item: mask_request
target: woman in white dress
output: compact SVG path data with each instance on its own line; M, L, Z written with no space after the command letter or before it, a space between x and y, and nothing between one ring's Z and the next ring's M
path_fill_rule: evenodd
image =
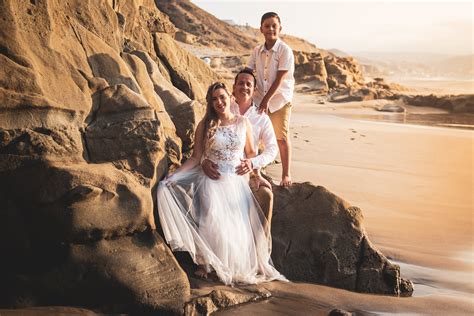
M265 218L249 187L247 178L236 174L236 167L241 164L244 153L248 159L256 155L253 148L251 127L247 119L230 111L230 94L223 83L215 83L209 87L206 98L207 102L206 115L196 128L194 151L192 156L173 174L159 184L157 194L158 211L165 238L173 250L187 251L199 267L195 274L205 278L213 269L221 281L226 284L244 283L251 284L274 280L287 280L273 266L270 258L271 248L271 237L265 234ZM218 165L221 175L218 180L212 180L203 173L200 163L205 157Z

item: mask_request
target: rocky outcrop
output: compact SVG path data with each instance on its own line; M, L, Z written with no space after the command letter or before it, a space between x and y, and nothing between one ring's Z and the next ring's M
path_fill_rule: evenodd
M205 98L208 86L214 82L218 81L222 81L222 78L212 71L207 64L195 56L180 48L179 46L170 35L163 33L155 33L155 49L158 56L164 63L171 77L173 85L186 94L189 98L205 103Z
M140 58L146 66L146 70L153 85L153 89L158 95L162 101L166 111L163 111L163 115L169 115L176 129L176 133L182 141L182 153L185 159L189 157L194 143L194 132L199 122L205 114L205 107L199 102L191 99L184 93L173 85L160 71L157 65L153 60L148 53L140 51L133 51L132 53Z
M382 87L377 83L371 83L366 86L359 66L356 60L350 57L344 58L335 57L318 52L293 51L295 62L295 67L294 76L296 83L296 90L299 92L306 92L323 94L340 92L349 89L359 89L364 86L367 89L377 89L382 96ZM234 76L248 63L249 55L227 56L211 57L211 68L229 81L233 83ZM386 95L391 91L389 89Z
M126 1L121 0L109 2L116 14L120 32L123 36L123 50L126 51L138 50L152 52L154 46L153 39L150 35L157 32L169 34L173 37L177 30L175 26L169 19L168 16L157 9L153 0L140 0Z
M319 53L312 53L300 52L294 51L295 63L295 70L294 74L295 80L298 84L304 83L308 87L305 92L315 91L325 93L328 91L327 75L326 68L323 56Z
M356 96L360 99L368 98L376 93L375 90L382 96L383 94L382 89L377 82L366 84L359 64L353 57L338 57L331 54L320 52L315 52L311 53L294 51L295 61L295 78L297 86L297 90L301 92L307 92L323 94L339 95L350 94L350 98L343 102L355 100ZM388 90L385 94L386 96L392 91ZM358 91L354 93L351 91ZM359 91L361 89L365 90Z
M9 255L1 262L2 283L0 289L2 306L45 305L64 305L87 306L113 311L155 310L179 312L184 298L190 293L186 276L159 235L154 232L153 204L149 189L141 184L133 175L129 175L109 164L92 164L63 161L53 162L28 156L21 158L13 154L2 155L1 192L2 211L0 249Z
M4 255L0 264L0 307L24 307L38 305L67 305L82 306L112 313L183 313L187 301L191 299L189 279L155 228L154 187L169 169L192 151L195 128L205 109L198 101L203 99L208 84L220 78L203 62L183 50L173 39L176 29L151 0L101 1L93 4L79 0L59 1L10 1L0 2L0 61L0 244L0 252ZM290 278L333 285L359 291L397 294L398 270L391 265L369 244L360 224L359 213L350 208L327 208L319 222L332 224L338 235L323 235L324 227L315 225L312 229L282 229L285 207L290 210L283 195L279 195L276 212L275 261L283 271L295 270L287 274ZM192 301L190 309L202 303L214 308L222 308L228 300L237 303L262 296L230 297L220 293ZM334 249L320 254L327 264L320 260L310 267L301 258L302 253L310 258L323 249ZM306 191L295 185L287 199L305 197ZM301 251L288 245L290 240L302 240ZM350 231L347 238L336 227L337 222ZM332 195L325 191L317 199L332 199ZM308 64L311 58L321 61L321 56L308 54ZM321 209L311 206L305 210L311 213ZM314 272L319 265L327 272ZM332 264L337 261L341 264L336 270ZM325 68L316 68L323 74Z
M404 96L403 98L404 102L410 105L419 106L426 106L439 108L443 109L448 110L455 113L474 113L474 97L473 93L468 95L454 95L444 96L428 95Z
M153 187L173 163L179 163L185 143L185 153L192 149L193 128L202 113L201 106L171 84L166 68L167 56L156 56L157 41L164 50L168 42L161 43L154 34L160 32L174 33L174 27L156 7L153 1L103 1L94 5L79 0L67 2L7 1L1 2L0 41L2 66L0 72L0 197L0 251L6 255L0 265L0 306L63 305L88 306L111 312L144 311L181 313L190 291L188 279L155 229L155 218L153 212Z
M400 98L402 92L407 90L400 85L391 83L386 83L383 78L375 78L374 80L364 84L363 86L358 85L351 87L332 91L329 95L329 99L334 102L341 102L364 101L379 99L384 99L395 100Z
M273 249L272 256L275 267L291 280L322 284L359 292L397 295L404 295L405 281L400 278L400 268L392 263L371 244L362 224L363 219L361 210L353 206L321 187L316 187L309 183L295 184L289 189L274 186L274 213L272 223Z
M329 55L324 58L328 79L327 77L328 88L332 89L336 89L345 88L353 86L360 86L364 84L364 80L362 72L359 65L354 58L350 57L338 57L334 55Z

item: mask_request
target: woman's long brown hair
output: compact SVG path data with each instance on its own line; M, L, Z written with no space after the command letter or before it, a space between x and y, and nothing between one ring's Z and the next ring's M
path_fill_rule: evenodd
M213 106L213 93L218 89L224 89L229 96L230 96L229 92L225 84L221 82L216 82L209 86L206 96L206 100L207 104L206 109L206 113L204 119L204 127L203 138L204 144L207 144L209 140L211 140L214 135L216 130L218 126L218 116Z

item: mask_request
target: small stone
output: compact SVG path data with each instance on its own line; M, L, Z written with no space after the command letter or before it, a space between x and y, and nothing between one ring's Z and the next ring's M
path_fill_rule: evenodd
M329 316L351 316L354 315L350 312L344 310L338 309L334 309L330 311Z
M414 285L411 280L410 280L402 278L400 280L400 296L405 297L411 297L414 291Z

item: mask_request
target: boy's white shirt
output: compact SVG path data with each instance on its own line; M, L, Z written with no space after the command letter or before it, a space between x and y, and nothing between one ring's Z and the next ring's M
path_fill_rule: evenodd
M259 113L256 105L253 101L251 107L242 115L250 120L249 121L252 127L253 142L256 150L261 143L264 147L263 151L255 157L250 159L253 169L259 169L271 163L276 158L278 151L278 146L272 124L268 116L264 113ZM231 105L231 111L235 114L240 114L238 103L232 102Z
M259 104L275 80L278 70L286 70L288 71L275 93L268 103L269 111L272 113L282 108L284 105L292 100L295 81L294 78L294 57L292 49L280 39L278 39L270 50L265 49L265 44L255 47L248 63L248 67L256 71L257 83L257 88L254 95L255 102Z

